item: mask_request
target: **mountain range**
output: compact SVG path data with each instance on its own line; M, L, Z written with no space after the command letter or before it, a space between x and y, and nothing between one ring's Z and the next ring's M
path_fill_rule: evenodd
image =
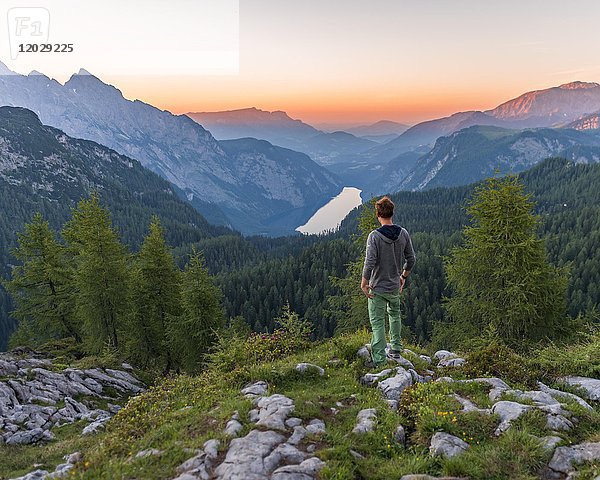
M324 132L281 111L270 112L252 108L222 112L204 112L174 115L137 100L126 100L119 90L82 70L63 85L37 72L18 76L0 64L0 104L23 106L36 112L43 123L59 128L71 136L95 141L140 162L172 183L178 195L192 205L212 223L226 225L247 234L281 235L291 233L344 186L357 186L368 196L404 189L419 189L460 184L478 180L495 172L520 171L549 156L561 155L579 162L597 162L597 135L583 135L583 130L598 131L600 106L600 84L577 81L546 89L528 92L487 111L468 111L416 124L383 144L364 137L389 135L407 128L398 122L383 121L342 131Z
M305 153L322 166L335 165L346 156L364 152L378 144L374 141L359 137L345 131L325 132L299 120L292 119L286 112L280 111L269 112L252 107L252 108L215 112L203 112L187 113L188 116L204 126L219 140L249 137L266 140L274 144L296 150Z
M233 145L228 147L229 154L209 131L185 115L175 115L137 100L131 101L123 97L121 91L83 70L73 76L63 85L37 72L26 75L9 74L6 66L0 66L0 104L25 107L37 113L43 123L61 129L68 135L95 141L137 160L178 187L178 192L211 222L224 224L248 233L273 235L291 233L295 230L281 225L288 223L284 214L290 213L302 223L341 189L340 181L333 174L306 157L300 162L289 160L297 157L294 152L285 151L289 161L280 163L284 151L275 147L266 149L263 143L257 151L245 145L243 154L246 161L241 163ZM276 153L278 160L268 156Z
M487 111L458 112L448 117L423 122L412 127L390 142L373 148L354 159L354 163L383 165L379 178L373 178L363 187L376 194L404 189L420 189L435 186L450 186L463 184L481 179L497 170L504 173L521 171L548 157L559 155L581 162L597 162L597 137L568 132L569 129L582 130L593 130L598 128L598 112L600 105L600 84L578 81L547 89L529 92ZM415 151L421 153L415 162ZM406 162L407 154L413 162Z
M422 122L410 128L395 122L383 121L361 127L347 128L346 132L318 133L317 129L299 120L293 120L284 112L267 112L253 108L233 111L189 114L219 136L229 138L244 135L260 138L304 152L339 176L344 184L359 187L368 195L428 185L443 184L446 177L452 186L456 182L445 175L456 163L452 159L439 173L443 174L439 179L431 183L427 175L434 176L439 172L426 166L438 160L439 146L435 143L439 139L476 126L498 127L512 131L536 128L565 128L584 129L597 128L600 108L600 84L577 81L546 89L528 92L486 111L472 111L458 112L447 117ZM490 139L483 136L485 147L479 141L473 145L461 140L473 135L473 130L451 141L455 159L468 155L473 175L469 175L469 181L473 181L490 172L489 163L497 163L491 172L497 168L501 171L517 171L538 161L541 154L554 155L564 151L568 154L569 150L563 142L564 134L556 134L553 140L551 132L523 133L521 142L535 142L531 137L547 137L548 145L531 146L532 152L521 151L518 143L512 148L502 150L499 145L510 141L508 137L494 146L487 144ZM474 157L476 145L482 146L480 160L488 165L479 165ZM593 162L593 156L589 150L582 158ZM370 145L361 142L366 139L376 141ZM590 139L582 138L586 146ZM483 154L492 156L483 160ZM530 152L533 157L525 159ZM552 146L554 139L559 144Z

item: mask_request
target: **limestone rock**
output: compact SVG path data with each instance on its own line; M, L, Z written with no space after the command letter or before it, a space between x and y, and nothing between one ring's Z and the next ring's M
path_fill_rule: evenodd
M214 473L217 479L230 480L241 480L264 479L271 473L265 465L264 460L278 446L286 440L284 436L273 431L265 431L253 430L245 437L233 439L230 444L227 454L223 463L216 468Z
M580 405L586 409L590 411L594 409L583 399L577 395L573 394L569 392L565 392L555 389L549 387L541 382L538 382L538 386L541 391L547 393L557 400L562 401L574 400Z
M433 356L436 360L441 361L447 358L457 357L458 356L454 353L446 350L439 350L435 352Z
M372 408L364 409L359 412L357 416L357 422L352 432L356 434L362 434L372 432L374 428L375 424L377 420L376 409Z
M546 405L555 405L560 403L553 396L546 392L538 391L528 391L514 390L510 389L503 392L513 396L521 401L532 401L535 405L539 406Z
M259 418L255 425L270 429L286 431L285 421L294 409L294 402L289 398L280 394L275 394L267 397L261 397L258 399L257 406L259 410Z
M437 432L432 436L430 447L430 452L435 456L444 456L450 458L460 454L470 447L466 442L457 437L444 432Z
M376 384L381 380L386 378L392 374L394 370L390 368L385 369L378 373L368 373L361 377L360 382L367 386L372 386Z
M258 381L241 390L241 393L245 396L249 398L254 398L265 395L268 390L268 384L263 381Z
M294 429L292 436L286 442L292 445L297 445L303 441L307 435L308 434L307 429L302 426L295 426Z
M438 363L438 367L458 367L463 365L467 362L464 358L460 357L452 357L448 358L444 358Z
M547 417L547 428L553 431L565 431L573 429L574 427L573 423L562 415L558 415L548 414Z
M360 347L358 351L357 352L357 356L365 360L366 361L370 361L371 359L371 354L368 347L365 344L364 346Z
M440 377L435 380L435 382L443 382L452 383L456 381L451 377L443 376L445 377Z
M501 401L494 404L491 409L492 413L497 414L500 418L501 422L497 428L494 434L499 435L510 428L511 422L532 408L531 406L521 404L516 402L508 401Z
M597 379L579 376L568 376L562 378L561 381L566 384L570 386L579 388L582 392L583 396L588 400L596 401L600 401L600 379Z
M317 435L325 433L325 424L322 420L318 419L312 419L306 427L306 431L310 433L310 434Z
M313 457L303 461L303 462L298 465L288 465L281 467L274 471L271 477L272 480L313 480L321 469L324 467L325 463L317 457Z
M576 465L585 462L590 462L600 460L600 442L588 442L570 446L558 447L555 451L553 456L549 464L549 468L556 472L566 474L573 470Z
M402 367L398 367L394 376L379 382L378 387L383 393L384 397L389 400L399 400L401 394L405 389L413 384L413 379L411 374Z
M420 356L419 354L419 358L426 362L427 364L431 364L432 362L432 358L426 355L421 354Z
M143 384L129 372L100 368L84 370L69 368L59 371L53 371L51 359L41 358L41 354L30 351L23 350L18 352L0 353L0 370L6 374L0 382L0 443L15 444L24 444L52 440L54 436L51 430L53 426L84 420L92 423L85 429L87 433L101 427L120 407L111 402L109 411L88 408L89 397L100 397L106 400L113 400L107 394L107 389L115 390L123 394L140 393L144 388ZM23 358L19 355L30 355L33 357ZM58 407L58 403L64 403L63 407Z
M239 433L243 430L243 426L239 421L235 419L232 419L228 421L224 430L224 434L231 437L237 437Z
M312 364L308 363L299 363L294 369L300 373L307 373L314 372L321 376L322 376L326 373L322 367Z
M301 419L296 417L292 417L292 418L287 419L285 423L287 427L293 428L301 425L302 424L302 420Z

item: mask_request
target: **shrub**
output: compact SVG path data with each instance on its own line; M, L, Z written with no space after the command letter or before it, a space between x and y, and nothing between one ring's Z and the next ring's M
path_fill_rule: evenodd
M600 328L583 335L584 339L574 344L564 345L552 344L544 348L539 349L532 357L535 358L535 362L547 377L554 377L564 375L577 375L588 376L596 378L600 376Z
M515 352L507 346L497 341L493 341L488 344L467 354L466 363L463 367L463 372L470 377L493 376L498 377L510 383L522 384L530 386L535 386L537 381L541 378L541 371L529 360Z
M215 368L226 371L236 368L242 365L253 364L272 361L292 354L307 348L310 344L311 327L309 323L299 318L297 314L291 311L287 305L283 308L282 315L276 321L281 326L272 333L251 333L247 339L234 335L220 334L213 351L210 355L210 362Z

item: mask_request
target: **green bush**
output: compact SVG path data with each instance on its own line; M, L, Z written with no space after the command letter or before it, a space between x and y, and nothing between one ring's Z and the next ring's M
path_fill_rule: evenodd
M492 341L487 345L468 353L466 357L467 363L462 367L464 373L470 377L498 377L509 383L531 386L535 386L537 381L542 377L542 373L540 369L525 357L517 353L507 346L497 341Z
M271 361L288 356L304 349L310 345L311 328L309 323L290 310L289 306L285 306L280 317L276 322L281 326L272 333L251 333L247 339L234 335L223 334L219 335L215 346L210 356L210 362L214 368L226 371L245 365Z
M567 345L560 345L552 344L535 352L533 356L535 362L544 373L545 376L552 377L564 375L579 375L592 377L596 378L600 377L600 328L583 335L583 340L573 344Z

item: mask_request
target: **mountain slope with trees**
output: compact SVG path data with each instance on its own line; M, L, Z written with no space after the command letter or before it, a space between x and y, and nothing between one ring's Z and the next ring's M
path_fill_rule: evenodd
M16 232L21 231L24 224L30 221L36 212L41 212L53 228L62 225L78 201L96 190L111 210L124 241L136 249L139 245L152 216L157 215L162 219L168 242L174 245L188 244L222 235L235 235L230 229L211 225L190 205L180 200L175 187L145 168L138 162L90 141L72 139L59 130L42 125L35 113L22 108L0 107L0 234L0 276L8 275L8 266L15 263L10 254L10 249L16 246ZM4 346L14 324L8 321L9 301L5 291L0 286L0 348Z
M590 133L567 129L510 130L492 126L473 126L438 139L433 149L427 154L420 158L410 173L392 190L418 190L442 186L449 187L471 183L493 175L496 171L502 174L524 171L546 158L559 156L581 163L592 163L600 161L600 137Z

